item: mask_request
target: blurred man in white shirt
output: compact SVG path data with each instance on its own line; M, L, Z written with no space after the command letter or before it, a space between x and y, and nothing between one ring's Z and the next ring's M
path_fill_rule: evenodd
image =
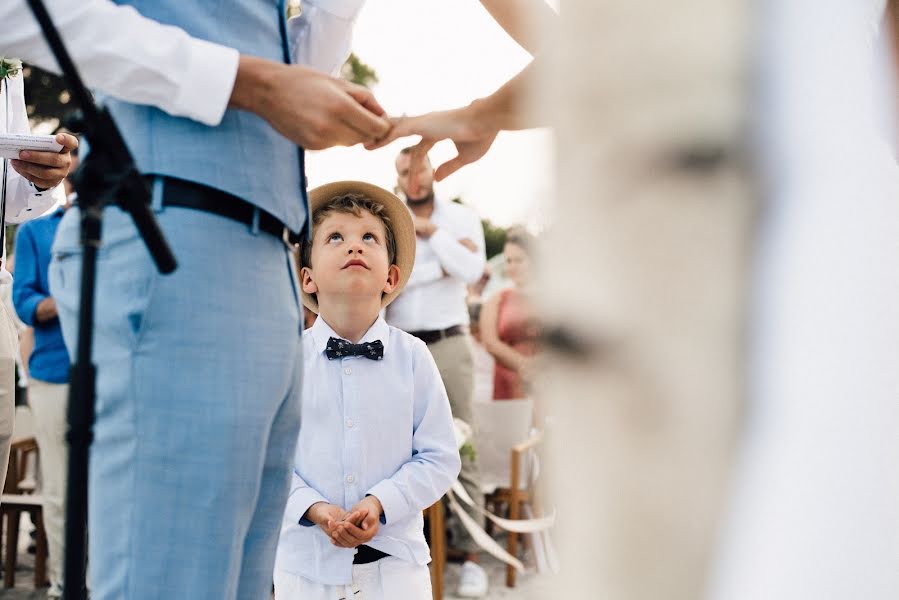
M429 160L415 174L410 171L412 159L411 148L405 148L396 159L399 187L412 214L417 236L416 261L405 291L388 308L387 319L390 324L423 340L433 355L447 391L454 416L471 424L474 381L472 344L468 329L467 286L477 281L484 271L486 261L484 236L480 219L471 209L459 204L435 198L433 183L434 172ZM465 551L466 557L457 594L466 597L481 597L487 593L487 575L478 564L477 546L459 521L449 525L453 545ZM463 457L460 481L477 504L484 504L476 462L470 454Z

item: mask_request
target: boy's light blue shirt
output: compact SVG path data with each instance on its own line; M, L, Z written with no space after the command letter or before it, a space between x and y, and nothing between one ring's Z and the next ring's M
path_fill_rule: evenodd
M369 493L379 498L384 510L379 531L368 545L403 560L423 565L431 559L423 533L422 510L434 503L448 490L461 468L448 399L436 365L424 342L377 319L361 341L382 340L385 357L380 361L357 357L329 360L324 353L329 337L339 337L320 316L304 337L304 379L301 406L301 424L290 493L283 521L275 568L324 584L339 585L352 582L352 561L355 550L334 547L321 529L301 518L312 504L322 501L349 509Z

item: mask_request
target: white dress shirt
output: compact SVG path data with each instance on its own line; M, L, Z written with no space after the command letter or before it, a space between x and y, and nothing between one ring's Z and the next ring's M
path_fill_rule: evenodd
M440 330L457 325L466 325L470 322L466 303L467 285L476 282L483 274L486 265L485 242L481 221L474 211L462 205L437 199L431 220L438 228L429 239L417 238L415 263L409 280L403 293L391 303L387 310L387 319L390 324L406 331ZM467 238L476 245L477 251L473 252L458 242Z
M422 510L434 503L448 490L461 468L449 402L436 365L424 343L377 318L361 342L380 340L384 346L383 361L354 356L331 360L324 354L329 337L339 337L320 316L304 336L304 375L301 405L301 424L290 493L283 521L275 569L293 573L315 582L333 585L349 584L352 580L352 561L355 550L333 547L325 533L302 517L313 503L325 501L348 510L367 495L375 495L383 506L382 526L368 545L402 560L424 566L430 559L423 533Z
M7 169L6 208L6 223L17 224L42 215L56 203L59 197L53 188L41 192L29 181L8 165ZM24 99L23 79L21 73L9 78L4 82L0 82L0 132L7 133L26 134L30 132Z
M46 4L63 39L87 85L128 102L155 106L172 115L186 117L214 127L220 122L227 107L236 77L239 60L238 50L192 37L179 28L161 24L141 16L133 7L116 5L108 0L47 0ZM312 36L313 44L294 38L290 44L293 50L315 48L316 52L300 53L302 63L330 72L339 67L348 52L353 22L364 0L306 0L304 21L289 24L292 34ZM0 55L14 56L56 73L59 69L25 0L4 0L0 5Z

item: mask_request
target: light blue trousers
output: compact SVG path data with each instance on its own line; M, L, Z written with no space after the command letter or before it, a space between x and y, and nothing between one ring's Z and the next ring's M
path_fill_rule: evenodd
M299 396L301 389L301 314L292 259L282 241L226 218L187 209L168 208L156 214L180 264L172 275L160 276L128 216L114 207L106 210L98 267L94 359L98 371L95 434L90 456L89 507L89 557L93 600L154 599L264 600L270 597L274 556L299 426ZM57 232L50 278L71 357L76 349L78 292L80 285L79 215L76 207L66 214Z

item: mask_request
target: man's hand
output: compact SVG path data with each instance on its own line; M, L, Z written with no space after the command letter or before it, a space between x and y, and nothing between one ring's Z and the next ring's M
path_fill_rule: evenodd
M237 75L229 106L255 113L263 118L279 133L304 148L314 150L372 142L386 135L391 127L383 109L367 88L331 77L313 69L298 65L285 65L250 56L241 56Z
M34 317L37 322L44 323L56 318L58 314L55 299L52 297L47 297L40 301L35 309Z
M368 495L353 507L345 520L338 524L331 535L331 540L334 545L346 548L353 548L369 542L376 534L379 528L382 509L380 501L374 496Z
M48 189L56 186L68 175L72 162L71 151L78 147L78 140L74 136L64 133L58 133L55 141L64 147L58 152L20 151L18 160L11 160L10 164L19 174L39 188Z
M426 239L430 238L437 229L437 226L429 219L413 215L412 218L415 231L417 236Z
M421 141L411 151L410 172L414 172L423 167L429 150L440 140L448 139L453 141L457 150L457 156L439 166L435 172L435 181L441 181L462 167L479 159L489 150L498 133L499 129L491 125L488 119L482 117L477 102L463 108L429 113L414 117L401 117L391 119L393 127L386 136L373 143L368 143L364 146L370 150L379 148L397 139L413 135L421 135ZM417 191L409 189L411 194Z

